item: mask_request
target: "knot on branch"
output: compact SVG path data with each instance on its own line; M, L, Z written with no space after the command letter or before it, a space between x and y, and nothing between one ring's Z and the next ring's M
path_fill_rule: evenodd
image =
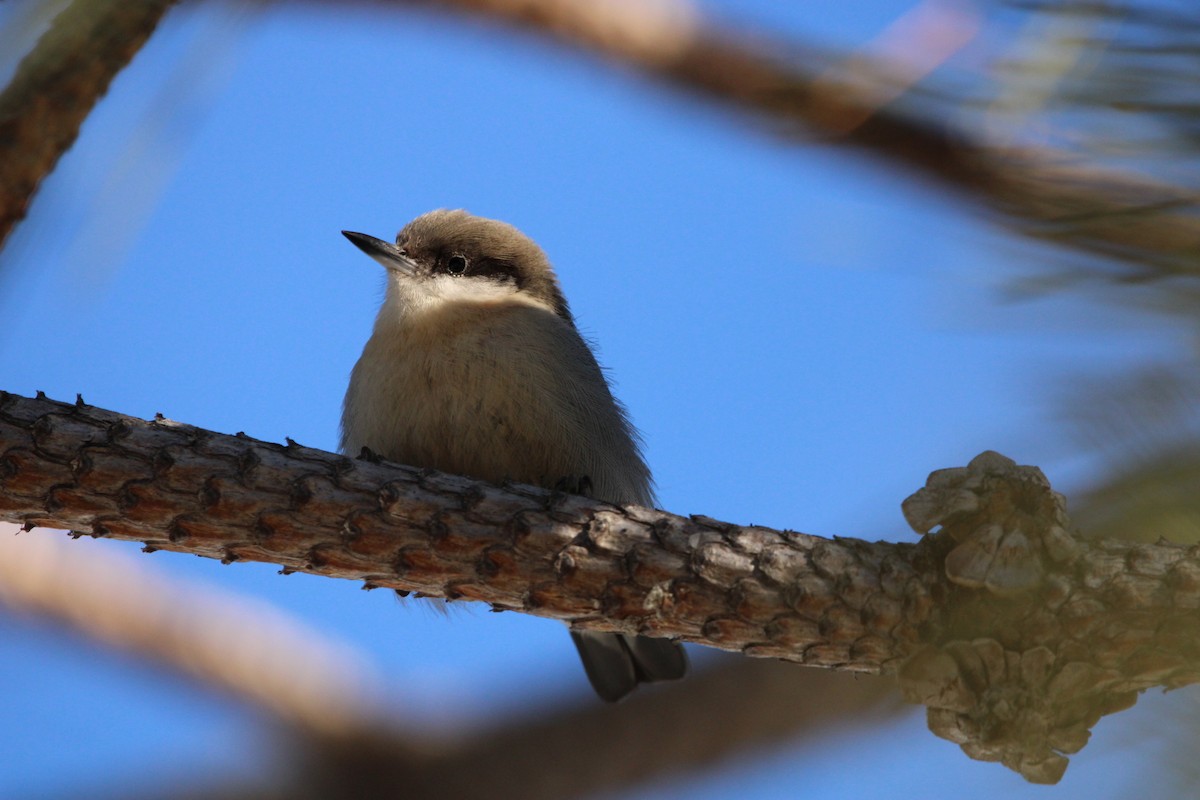
M911 657L898 672L899 683L907 699L927 705L927 724L934 734L956 743L973 759L1002 763L1034 783L1054 784L1060 780L1067 766L1066 754L1076 753L1089 741L1090 729L1100 717L1133 706L1137 693L1125 687L1121 673L1079 661L1064 662L1045 646L1036 646L1021 652L1006 649L993 639L976 639L923 648Z
M1155 611L1134 611L1140 599L1157 597L1151 576L1164 574L1181 555L1161 553L1164 562L1097 555L1070 534L1064 498L1053 490L1042 472L990 451L977 456L967 467L932 472L925 487L904 501L904 514L914 529L923 534L940 527L933 552L945 554L942 566L951 587L938 625L929 629L926 641L898 670L899 683L908 699L925 704L930 731L957 744L972 758L1001 763L1035 783L1058 783L1066 768L1068 755L1079 751L1088 742L1091 727L1103 716L1133 705L1138 692L1182 665L1162 655L1171 650L1162 633L1167 618Z
M964 467L939 470L931 473L925 486L904 501L901 507L908 522L918 533L927 534L937 528L956 543L944 559L946 578L963 587L987 590L1002 597L1027 593L1043 584L1049 563L1067 564L1077 556L1080 546L1067 531L1068 523L1063 496L1053 491L1040 468L1018 465L1012 460L994 451L985 451Z

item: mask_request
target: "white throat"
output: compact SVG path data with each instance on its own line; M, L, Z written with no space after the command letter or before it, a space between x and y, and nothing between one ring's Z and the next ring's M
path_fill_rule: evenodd
M416 278L410 276L389 273L384 301L380 310L379 323L411 320L426 313L443 309L449 306L471 304L488 304L504 301L515 301L552 311L550 306L521 291L513 281L498 281L441 274Z

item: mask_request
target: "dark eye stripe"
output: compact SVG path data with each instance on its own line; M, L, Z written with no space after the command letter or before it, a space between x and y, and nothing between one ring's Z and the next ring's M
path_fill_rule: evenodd
M478 261L474 270L475 274L500 277L508 277L519 281L519 273L515 265L502 259L490 258L485 258Z

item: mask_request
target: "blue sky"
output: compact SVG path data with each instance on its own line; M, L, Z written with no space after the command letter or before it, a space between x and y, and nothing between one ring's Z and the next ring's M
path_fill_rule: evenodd
M709 106L526 37L424 14L328 10L301 4L239 15L203 4L177 10L113 88L40 194L6 251L0 365L6 391L73 399L147 418L155 413L215 430L333 449L346 378L369 332L382 288L381 270L341 238L344 227L388 238L408 219L435 207L459 207L512 222L539 241L554 262L581 326L591 336L644 437L664 509L823 534L909 540L898 505L933 469L960 464L987 448L1042 467L1061 491L1086 484L1093 461L1066 436L1050 397L1066 381L1168 356L1187 344L1181 332L1139 316L1062 294L1018 302L1004 299L1007 280L1038 270L1043 254L991 228L970 206L852 153L786 142ZM186 683L32 623L0 615L0 753L0 797L78 789L89 776L169 775L252 769L266 745L260 721ZM414 715L472 718L585 697L588 690L568 638L557 624L510 614L456 613L449 618L335 581L161 553L153 563L166 573L256 596L365 651L389 677L396 704ZM919 709L902 721L646 790L645 797L907 796L1020 798L1046 794L999 767L974 762L925 731ZM1129 715L1103 721L1054 796L1101 798L1123 795L1155 760L1160 743L1148 733L1157 696ZM731 16L841 45L862 45L911 5L898 0L853 3L712 3ZM78 547L133 549L120 543L80 541Z

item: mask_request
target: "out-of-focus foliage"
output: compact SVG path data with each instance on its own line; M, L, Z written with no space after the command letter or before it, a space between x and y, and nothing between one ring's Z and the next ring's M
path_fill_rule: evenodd
M1200 220L1200 5L1186 0L1141 0L1133 2L1013 0L1004 6L1029 16L1022 49L997 65L1004 98L1026 98L995 103L991 108L1002 114L1028 113L1022 135L1070 153L1090 169L1122 171L1160 185L1163 197L1130 213L1092 216L1088 224L1122 227L1173 215ZM1100 456L1107 465L1107 477L1071 501L1074 518L1090 536L1200 542L1200 355L1194 346L1132 374L1108 374L1087 379L1069 375L1058 397L1062 417L1082 449ZM1200 317L1200 241L1181 240L1174 248L1161 238L1149 238L1143 251L1132 248L1115 268L1111 260L1067 254L1055 269L1042 265L1024 288L1090 288L1106 301L1142 311L1181 328L1183 336L1195 338Z
M1047 118L1063 145L1103 161L1133 167L1179 187L1195 187L1200 179L1200 7L1190 2L1174 0L1127 2L1014 0L1012 6L1031 13L1031 24L1038 31L1032 54L1003 64L1003 71L1025 84L1026 95L1043 95L1055 101Z
M1110 466L1107 479L1072 500L1075 520L1089 536L1187 543L1200 542L1200 415L1197 411L1200 389L1195 360L1172 365L1149 367L1139 373L1077 383L1064 395L1064 415L1081 445L1102 455Z

